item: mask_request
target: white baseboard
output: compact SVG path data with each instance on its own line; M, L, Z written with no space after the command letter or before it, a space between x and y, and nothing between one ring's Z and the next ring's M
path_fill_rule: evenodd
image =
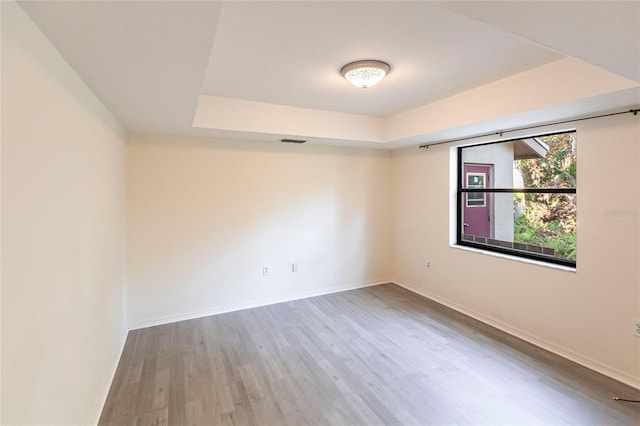
M435 295L411 285L396 280L392 280L393 283L415 293L466 315L500 330L576 363L623 383L640 390L640 378L632 376L625 372L613 367L585 356L570 349L557 345L537 336L528 333L510 325L486 316L482 314L466 308L444 298Z
M125 330L124 335L120 342L119 349L115 358L115 363L112 367L112 370L107 382L106 383L105 389L101 397L97 399L95 406L96 415L95 420L93 424L98 424L107 399L110 390L117 371L118 366L123 353L127 338L128 334L128 330Z
M162 317L136 322L129 325L129 330L133 330L171 323L225 313L285 302L351 290L383 284L391 282L387 279L379 279L356 284L349 284L325 288L317 290L293 293L281 296L256 300L244 303L214 307L210 309Z

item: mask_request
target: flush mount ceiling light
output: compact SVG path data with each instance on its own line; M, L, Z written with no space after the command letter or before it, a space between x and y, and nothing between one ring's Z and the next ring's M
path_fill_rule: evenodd
M361 60L349 63L343 66L340 71L341 75L352 84L365 90L381 81L390 71L390 66L385 62L377 60Z

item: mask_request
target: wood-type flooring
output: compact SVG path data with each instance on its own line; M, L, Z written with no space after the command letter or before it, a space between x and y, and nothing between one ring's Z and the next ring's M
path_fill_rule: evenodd
M640 425L640 404L613 401L612 396L639 399L638 391L392 284L386 284L131 331L100 419L99 425L506 425Z

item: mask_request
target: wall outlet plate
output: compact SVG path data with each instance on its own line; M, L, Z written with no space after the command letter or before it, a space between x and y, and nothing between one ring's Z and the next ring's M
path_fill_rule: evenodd
M633 335L637 337L640 337L640 319L634 319L633 322Z
M265 276L270 274L270 270L269 266L263 266L262 269L262 274L265 275Z

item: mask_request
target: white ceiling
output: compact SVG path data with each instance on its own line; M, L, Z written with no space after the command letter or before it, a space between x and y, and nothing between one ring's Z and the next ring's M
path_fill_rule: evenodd
M18 3L45 34L85 82L128 130L138 132L176 133L190 129L210 56L222 2L146 1L23 1Z
M223 7L209 67L204 83L203 94L339 112L380 116L396 114L454 94L561 58L558 54L491 26L442 9L428 2L376 2L364 5L360 2L231 2ZM382 59L391 65L392 71L381 84L367 91L355 90L339 73L340 68L354 59Z
M491 126L512 126L640 103L640 1L610 2L453 2L239 1L20 1L21 6L100 99L131 132L207 135L275 140L288 136L306 137L318 143L374 146L391 148L453 134L466 135ZM538 103L531 111L503 110L478 122L450 123L446 131L417 126L403 137L394 137L391 127L412 115L429 123L438 104L452 105L487 86L512 81L527 86L523 76L555 76L534 71L550 69L555 62L581 74L598 76L598 81L581 80L580 85L565 75L562 81L530 81L555 87L572 86L570 93L545 105ZM365 92L351 86L338 74L341 66L355 59L381 59L389 62L393 70L383 82ZM242 117L223 118L231 112ZM287 112L279 122L277 116L283 111Z
M440 2L441 6L447 9L518 35L524 39L549 49L569 55L609 70L636 81L640 81L640 1L608 0L610 1L493 1L462 1Z

